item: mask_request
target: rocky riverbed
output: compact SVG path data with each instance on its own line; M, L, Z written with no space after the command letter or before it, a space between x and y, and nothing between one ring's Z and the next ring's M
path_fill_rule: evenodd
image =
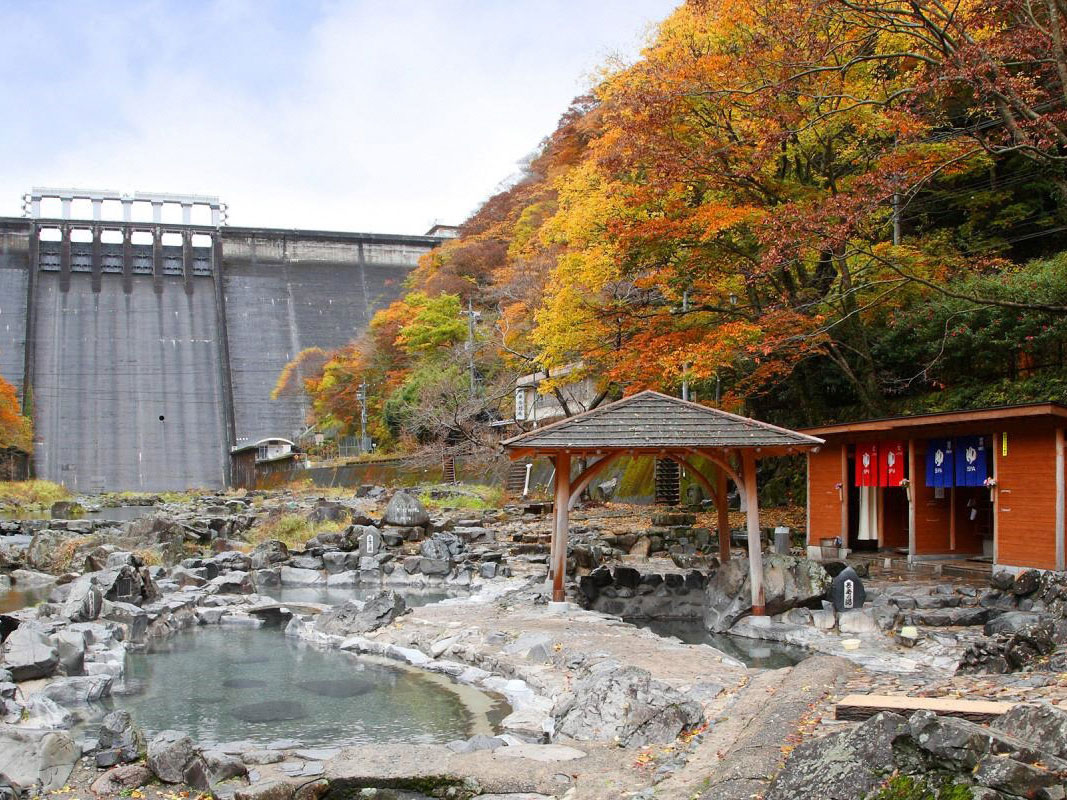
M917 718L844 725L833 721L833 700L849 692L974 694L1058 704L1067 685L1053 670L1063 617L1057 580L1023 575L993 586L876 576L868 581L869 606L838 614L824 601L830 576L821 566L790 556L767 557L766 581L773 618L759 625L747 617L745 559L718 566L714 542L687 519L661 515L646 532L620 532L619 508L581 514L570 558L570 604L548 604L545 593L547 519L523 509L429 511L411 494L366 487L356 496L321 497L289 492L202 496L120 524L81 519L4 521L0 538L2 582L47 598L36 606L2 613L0 767L9 795L64 792L65 785L104 798L134 791L164 798L182 791L252 799L335 796L536 800L543 798L728 798L794 791L776 775L784 764L810 769L848 729L852 760L866 757L860 743L870 738L877 753L902 752L936 728L939 737L964 734ZM129 654L199 629L236 632L263 626L337 660L339 677L365 658L414 670L456 690L494 698L502 710L492 728L450 741L427 741L425 736L365 743L189 736L189 730L149 729L121 708ZM815 655L788 669L754 670L708 645L690 645L634 627L620 617L700 617L711 629L804 645ZM1050 749L1044 762L968 730L971 756L940 764L938 774L973 783L960 765L1006 753L1029 770L1063 757ZM926 761L894 756L890 770L873 770L855 798ZM264 535L295 518L308 538L287 542ZM412 609L405 598L430 589L453 597ZM1009 797L1013 781L988 779L983 797ZM900 634L910 624L919 630L913 641ZM1043 798L1057 785L1041 777ZM316 599L292 599L296 591L311 591ZM100 715L102 701L118 709Z

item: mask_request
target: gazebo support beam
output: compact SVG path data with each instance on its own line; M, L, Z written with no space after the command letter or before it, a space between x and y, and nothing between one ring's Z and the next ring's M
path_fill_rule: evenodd
M731 533L729 523L729 518L727 484L727 477L725 471L720 467L716 466L716 475L714 499L717 515L717 524L719 536L719 551L720 563L724 563L730 560L731 554Z
M765 616L765 598L763 584L762 551L759 516L755 453L750 449L744 449L742 453L742 463L745 485L745 500L748 546L753 613L754 616Z
M565 576L567 544L569 522L571 455L566 452L558 452L555 459L555 481L554 526L552 538L550 559L552 584L552 601L557 602L565 602L564 582Z

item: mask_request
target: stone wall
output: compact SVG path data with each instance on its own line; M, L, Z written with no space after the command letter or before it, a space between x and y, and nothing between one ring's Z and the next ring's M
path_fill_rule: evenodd
M579 600L585 608L626 618L643 619L702 619L704 612L707 576L695 570L684 573L643 573L633 568L620 566L613 569L601 567L579 578Z

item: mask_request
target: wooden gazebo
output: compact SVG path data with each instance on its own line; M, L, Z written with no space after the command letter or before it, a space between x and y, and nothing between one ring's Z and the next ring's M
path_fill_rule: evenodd
M714 498L719 520L720 551L725 559L729 557L729 529L726 511L726 478L734 480L746 511L749 557L754 614L761 615L765 606L762 582L762 561L755 461L761 457L786 455L810 451L824 444L822 439L652 391L645 391L502 442L513 459L542 456L551 458L555 464L554 519L550 564L553 602L563 602L569 511L592 479L623 455L669 458L683 466ZM692 463L694 455L714 463L717 472L714 483ZM572 458L593 459L578 476L571 477Z

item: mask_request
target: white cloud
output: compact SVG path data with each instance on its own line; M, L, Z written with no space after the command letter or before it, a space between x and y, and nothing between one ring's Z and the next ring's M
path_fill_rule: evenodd
M0 128L0 151L8 155L0 186L0 213L19 214L18 196L33 184L218 194L231 205L231 224L419 233L435 220L460 222L552 129L572 97L588 88L588 76L615 51L633 56L650 25L670 12L674 0L624 3L610 0L411 0L396 2L361 0L300 4L239 2L188 3L174 1L144 5L56 2L0 11L0 67L14 77L0 91L0 100L11 113Z

